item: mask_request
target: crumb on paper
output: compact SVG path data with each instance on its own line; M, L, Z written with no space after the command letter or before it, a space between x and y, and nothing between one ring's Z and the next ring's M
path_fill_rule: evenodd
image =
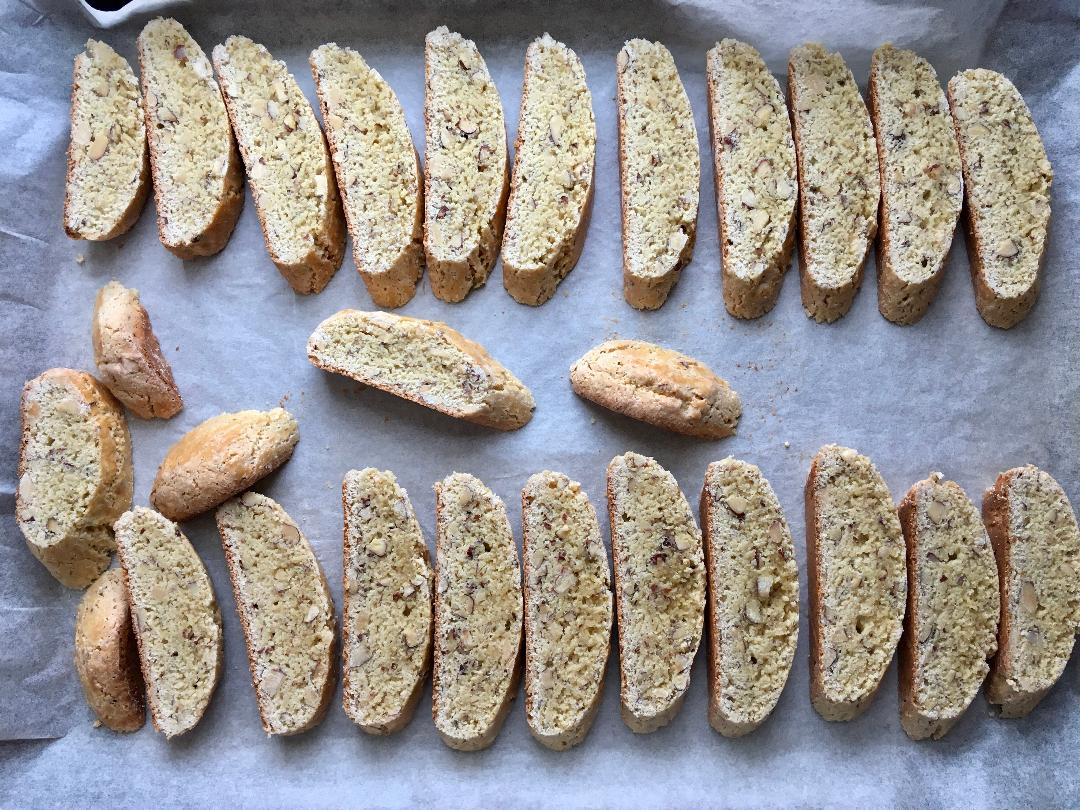
M278 407L284 409L286 405L291 397L291 392L285 392L279 400Z
M80 265L84 264L86 258L82 253L75 255L75 262Z
M790 443L789 441L785 441L784 440L783 445L785 449L790 448Z

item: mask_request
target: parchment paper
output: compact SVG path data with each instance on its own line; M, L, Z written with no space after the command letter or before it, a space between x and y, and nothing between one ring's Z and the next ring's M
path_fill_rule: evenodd
M410 493L430 544L433 530L433 482L456 469L477 474L505 500L518 531L520 488L530 473L550 467L580 479L604 518L603 475L609 458L630 448L659 458L695 503L706 465L731 453L760 464L781 499L804 561L802 488L810 457L826 441L852 445L874 458L896 497L934 469L960 482L977 501L999 471L1028 461L1049 469L1080 504L1077 258L1078 19L1076 3L819 2L599 2L415 4L194 3L176 12L206 51L232 33L248 34L285 60L313 99L307 54L328 39L357 47L402 97L414 139L422 147L423 36L443 22L477 40L501 92L511 141L516 128L525 47L545 30L577 49L586 67L598 123L597 190L585 253L554 299L538 310L517 305L502 289L500 266L487 285L456 306L434 300L426 283L402 313L442 320L485 345L534 390L539 408L527 428L507 435L471 426L316 370L305 358L305 338L323 318L344 307L373 308L349 257L323 294L294 295L267 257L250 198L227 250L209 260L181 262L159 245L152 202L131 234L107 245L72 242L62 233L61 212L72 59L89 35L100 36L133 61L141 18L106 32L93 31L72 1L12 0L0 6L0 124L5 152L0 163L0 265L3 269L0 410L0 543L0 763L0 801L8 806L56 805L277 807L366 805L557 806L1069 805L1080 799L1075 753L1080 732L1080 687L1075 664L1030 719L993 719L982 696L944 742L913 744L899 729L894 668L870 710L854 723L826 724L808 701L804 571L802 633L792 676L772 719L747 739L725 740L707 726L704 651L698 656L686 704L670 727L649 736L632 735L619 718L617 655L612 656L601 711L584 745L553 754L530 739L519 700L493 748L477 754L454 753L439 741L430 720L430 693L405 731L383 740L362 735L335 702L321 727L296 739L267 739L261 731L218 537L209 516L183 526L210 570L225 617L226 663L221 685L200 727L171 744L148 728L126 737L94 728L71 664L74 612L80 595L57 584L27 551L12 514L18 444L18 396L23 381L54 365L93 370L89 326L95 290L113 277L139 289L188 404L171 422L131 420L136 469L135 502L144 505L159 460L183 432L218 412L285 404L300 420L301 440L292 461L258 488L280 501L312 540L341 609L341 478L350 467L391 468ZM990 66L1011 76L1031 106L1054 167L1053 224L1041 300L1023 324L1008 332L987 328L975 311L963 242L958 236L939 298L919 325L897 328L878 315L873 266L851 312L836 325L816 325L802 311L794 267L773 313L749 323L729 318L722 305L704 77L705 50L724 35L745 38L760 48L781 77L789 47L813 39L841 48L864 87L872 48L889 39L932 60L943 82L964 66ZM699 228L695 257L662 311L637 313L622 301L613 63L622 41L632 35L661 39L674 52L695 111L703 166ZM702 359L730 381L745 402L737 437L704 443L661 433L576 399L566 377L572 360L613 335L657 341Z

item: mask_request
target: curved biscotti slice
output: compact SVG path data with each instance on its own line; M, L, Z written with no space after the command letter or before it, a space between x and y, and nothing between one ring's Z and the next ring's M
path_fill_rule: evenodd
M224 248L240 215L244 201L242 167L221 93L206 55L179 22L170 18L157 18L148 22L137 39L146 126L160 239L167 250L184 259L215 254Z
M60 368L49 370L24 384L21 402L22 433L16 499L16 519L31 552L60 583L72 588L86 588L109 566L115 546L111 523L131 505L133 477L130 437L122 408L105 387L88 373Z
M624 298L636 309L656 309L663 305L693 253L698 213L700 174L700 157L692 108L671 54L662 44L636 39L627 41L617 57L617 111L623 240Z
M1009 329L1025 317L1034 304L1039 292L1041 266L1045 252L1050 215L1050 187L1054 175L1031 113L1017 89L1006 77L988 69L967 70L949 80L948 96L958 140L966 193L965 226L976 304L981 317L992 326Z
M98 241L111 239L129 230L139 218L149 192L149 162L141 95L135 75L127 61L106 44L90 39L75 60L71 104L71 134L68 152L64 214L64 231L72 238Z
M344 375L363 383L454 417L501 430L517 430L531 419L535 405L531 392L480 345L465 338L445 324L386 313L342 310L321 323L308 340L308 360L323 370Z
M939 739L949 731L972 702L989 671L988 659L996 651L999 604L997 569L991 546L979 512L959 485L937 473L913 486L898 506L898 512L907 548L907 608L899 651L899 685L901 726L912 739Z
M452 749L472 751L488 747L498 734L516 694L519 675L523 609L521 581L517 552L504 504L490 489L472 475L454 473L435 485L436 503L436 570L437 590L434 600L433 719L442 740Z
M607 468L607 494L612 543L620 657L622 717L635 733L648 733L667 725L680 709L689 684L691 667L701 641L706 599L706 578L701 535L689 506L674 477L652 458L630 452L614 458Z
M535 739L553 750L563 750L581 743L591 726L599 706L610 645L613 616L613 604L608 560L594 507L579 483L558 472L544 471L530 477L522 491L522 519L524 574L525 700L526 720Z
M169 738L185 733L195 726L203 716L219 679L223 660L223 638L220 612L210 579L200 558L178 526L151 509L139 507L122 515L115 523L118 554L123 569L151 717L155 728Z
M835 721L853 720L869 706L891 661L901 635L906 596L905 547L899 520L887 486L870 459L849 448L826 444L814 457L805 486L810 637L810 686L812 705L824 719Z
M794 242L797 189L797 165L789 115L780 87L756 49L735 39L724 39L708 52L706 63L707 92L722 260L723 297L728 313L739 318L757 318L771 310L777 301L783 278L790 264Z
M215 514L246 645L249 665L263 729L268 735L288 735L303 732L318 724L327 710L336 685L335 648L335 611L328 584L309 542L292 519L278 503L263 495L250 491L221 505Z
M432 574L427 547L409 497L391 472L368 468L348 471L343 481L342 498L344 516L343 701L346 715L369 734L390 734L408 725L419 702L430 663L432 644Z
M581 61L571 49L546 34L533 42L527 49L513 173L502 247L504 287L517 302L537 306L550 299L563 278L573 269L582 252L593 194L596 130L591 98Z
M424 110L426 150L425 183L425 229L424 246L429 279L434 295L447 302L462 301L472 289L484 285L497 257L504 224L509 176L505 125L500 97L485 62L473 42L442 26L429 33L425 41L425 105Z
M729 457L707 467L700 503L708 583L709 720L713 728L726 737L739 737L756 729L774 709L789 676L798 638L799 616L799 583L794 547L789 527L772 487L755 465Z
M289 460L298 439L298 424L290 413L279 407L266 412L253 410L221 414L205 421L190 431L171 447L159 468L150 495L151 502L164 516L177 521L187 520L218 505L244 491Z
M611 340L591 349L570 368L570 381L575 393L613 411L681 434L704 438L720 438L733 435L741 412L741 402L737 393L703 363L678 352L642 341Z
M817 322L832 322L843 316L851 307L862 280L865 262L876 235L880 186L874 133L867 109L854 78L841 55L814 43L793 48L788 63L788 85L794 125L793 132L798 162L800 205L799 239L802 300L806 313Z
M1048 473L1030 465L1003 472L983 499L983 518L996 556L999 575L1000 619L997 654L992 662L987 691L988 701L999 706L1002 717L1023 717L1032 710L1060 678L1068 662L1080 622L1080 533L1069 499L1059 484Z

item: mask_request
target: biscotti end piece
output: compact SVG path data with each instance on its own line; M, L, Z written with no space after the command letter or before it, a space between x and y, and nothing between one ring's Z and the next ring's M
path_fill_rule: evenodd
M992 662L986 699L1000 707L1000 715L1009 719L1029 714L1060 678L1068 662L1080 622L1080 537L1074 512L1065 491L1049 474L1030 464L1003 472L983 499L983 517L997 561L1000 591L1000 622L997 654Z
M692 255L696 232L700 177L700 158L692 109L671 53L661 44L635 38L625 43L617 58L617 113L622 204L624 279L624 298L634 308L652 310L662 306Z
M849 448L826 444L814 457L807 480L805 492L809 586L810 648L810 687L813 706L825 720L842 721L854 719L869 706L889 665L901 635L906 596L905 547L899 520L887 486L870 459Z
M966 193L965 226L977 310L989 325L1009 329L1027 316L1038 295L1050 216L1050 188L1054 175L1032 116L1020 93L1008 78L991 70L964 70L948 83L948 96L959 145Z
M309 57L345 216L354 245L353 259L375 305L395 309L412 299L422 272L423 254L423 224L422 185L419 162L400 101L390 86L355 50L332 43L316 48Z
M105 43L89 38L84 51L75 58L71 105L71 130L67 161L66 191L64 209L64 227L68 237L96 241L108 240L127 232L137 221L149 192L149 160L141 95L137 80L128 62Z
M700 503L708 583L709 721L715 730L727 737L739 737L756 729L774 709L789 675L797 643L799 622L799 582L794 546L788 525L772 487L755 465L731 457L708 465Z
M797 193L797 165L790 120L782 92L759 53L752 46L733 39L724 39L707 53L706 72L722 262L723 295L727 312L738 318L757 318L771 310L777 301L784 275L790 264L794 242Z
M484 285L496 260L503 231L509 182L506 134L501 99L475 43L442 26L425 36L425 140L426 144L424 245L429 279L434 296L449 302L462 301L472 289Z
M419 702L431 660L432 640L432 573L427 546L408 496L391 472L370 468L348 471L342 485L344 525L343 693L344 713L369 734L393 734L409 723Z
M999 606L997 570L993 552L978 510L959 486L937 473L913 485L897 508L907 547L907 609L899 652L899 685L901 726L911 739L940 739L954 726L975 697L989 670L988 659L996 651Z

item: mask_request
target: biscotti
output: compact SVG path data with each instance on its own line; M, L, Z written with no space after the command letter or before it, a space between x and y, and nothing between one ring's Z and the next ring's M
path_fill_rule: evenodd
M449 302L462 301L472 289L484 285L497 257L504 224L509 176L505 123L499 93L475 44L442 26L429 33L425 41L425 227L424 245L429 279L434 296Z
M589 351L570 368L570 380L575 393L606 408L644 422L689 436L714 439L733 435L741 412L741 402L737 393L703 363L678 352L642 341L614 340L603 343Z
M68 151L64 216L64 230L70 238L98 241L111 239L128 231L138 219L149 192L149 160L141 95L135 75L127 61L106 44L89 38L83 52L75 58L71 105L71 131Z
M582 252L593 194L596 130L591 98L581 61L571 49L546 34L533 42L526 52L524 78L515 151L515 160L502 247L504 287L517 302L537 306L552 298L560 281L573 269Z
M498 734L516 694L519 675L523 609L519 561L504 504L490 489L472 475L454 473L435 485L436 503L436 594L434 598L433 720L442 740L452 749L472 751L488 747Z
M739 318L756 318L770 311L777 301L783 278L790 264L794 244L797 191L797 165L789 115L780 86L754 47L733 39L724 39L708 52L706 64L707 92L722 261L723 297L728 313Z
M691 668L701 640L706 598L706 577L701 536L689 505L673 476L653 459L630 452L614 458L607 468L607 494L614 572L620 661L622 718L635 733L648 733L667 725L679 711L689 685Z
M700 177L700 158L692 109L671 54L662 44L635 39L627 41L617 57L616 91L623 240L624 298L636 309L656 309L662 306L692 255L696 231Z
M159 468L150 495L151 502L161 513L172 520L185 521L218 505L249 488L288 460L298 440L298 424L291 414L280 407L265 412L252 410L221 414L205 421L190 431L171 447Z
M798 638L799 616L799 583L794 547L789 527L772 487L755 465L729 457L707 467L700 503L708 584L707 612L709 676L709 722L715 730L727 737L739 737L756 729L774 709L789 676Z
M815 454L806 483L805 497L810 635L810 690L813 707L825 720L842 721L854 719L869 706L891 661L901 635L906 596L905 547L899 520L886 484L870 460L849 448L826 444Z
M105 387L88 373L60 368L49 370L24 384L21 402L22 433L16 499L16 519L30 550L58 581L70 588L86 588L109 566L115 545L111 523L132 504L133 474L130 437L122 408Z
M363 383L451 416L501 430L517 430L531 419L535 404L531 392L480 345L465 338L445 324L386 313L342 310L321 323L308 339L308 358L314 365L326 371L344 375Z
M525 703L526 719L533 736L545 746L559 751L581 743L598 711L610 646L613 606L608 560L594 507L579 483L558 472L544 471L530 477L522 491L523 564L524 568Z
M357 51L331 43L311 51L310 62L348 228L353 240L353 259L373 301L378 307L401 307L413 297L423 269L423 225L422 182L419 162L401 104L391 88Z
M327 710L336 684L335 647L335 611L329 588L315 554L299 527L277 502L251 490L221 505L215 514L246 646L249 664L263 730L270 735L292 735L317 726Z
M897 508L907 548L907 608L899 651L899 685L901 726L911 739L939 739L949 731L972 702L989 671L988 659L996 651L999 604L997 569L993 552L978 510L957 483L945 481L939 472L913 485Z
M201 560L178 526L151 509L139 507L122 515L115 524L118 555L123 569L151 717L155 728L169 739L184 733L195 726L203 716L220 677L223 659L223 642L221 616L211 581Z
M799 241L802 300L806 313L817 322L833 322L847 313L862 282L864 266L876 234L880 186L874 134L870 118L853 76L839 53L829 52L817 43L793 48L788 63L788 85L794 125L793 133L798 161L800 205Z
M987 689L988 701L1000 707L1001 717L1013 718L1028 715L1064 673L1080 623L1080 536L1074 511L1064 490L1048 473L1030 465L1003 472L983 499L983 517L996 558L999 575L1000 619L997 654L992 662Z
M344 543L342 655L344 675L343 702L346 715L368 734L390 734L409 723L419 702L430 663L432 644L432 574L427 547L409 497L391 472L370 468L349 471L343 480Z
M967 70L953 77L948 84L948 96L959 145L966 197L965 228L977 310L989 325L1009 329L1027 315L1039 294L1041 264L1045 253L1050 214L1050 189L1054 174L1030 111L1018 91L1008 78L987 69Z
M148 22L137 39L145 118L160 239L166 249L183 259L212 255L223 249L232 233L244 202L242 169L227 112L209 60L181 24L172 18L157 18Z
M345 231L343 213L327 145L311 106L283 61L275 60L265 47L241 36L232 36L213 50L214 66L221 77L225 104L241 152L269 256L296 293L309 294L321 292L340 266L344 253Z

